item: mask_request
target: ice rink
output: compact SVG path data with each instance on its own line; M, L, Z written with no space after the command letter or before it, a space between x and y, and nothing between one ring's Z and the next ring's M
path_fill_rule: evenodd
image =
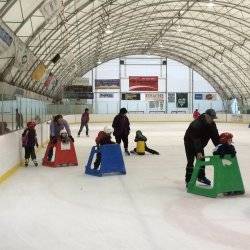
M29 250L33 249L52 250L128 250L205 249L225 250L230 249L250 249L250 130L246 124L217 124L219 132L232 132L246 193L242 196L210 198L188 194L185 189L184 180L186 161L183 143L183 135L189 123L137 123L131 124L131 129L129 149L133 150L134 144L133 139L137 129L142 130L148 139L148 146L160 152L160 156L148 154L144 156L133 155L124 157L127 175L98 177L84 175L84 166L87 161L90 150L98 131L107 124L90 124L90 137L85 137L85 129L80 138L76 137L79 125L71 126L75 142L79 163L79 167L64 167L58 168L36 167L21 168L11 177L1 185L0 197L1 201L0 212L0 250ZM206 149L206 154L210 156L213 146L210 142ZM39 164L45 150L41 150L38 154Z

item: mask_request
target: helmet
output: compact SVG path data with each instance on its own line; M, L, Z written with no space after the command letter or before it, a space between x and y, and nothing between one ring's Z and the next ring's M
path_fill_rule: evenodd
M105 126L104 128L104 132L108 134L112 133L114 131L112 127L108 126Z
M27 123L27 127L30 128L35 128L36 124L34 121L30 121L28 122Z
M63 130L60 131L60 138L63 143L67 143L69 140L67 131L63 129Z
M220 134L219 139L220 143L224 144L228 142L228 140L233 138L233 135L231 133L227 132Z

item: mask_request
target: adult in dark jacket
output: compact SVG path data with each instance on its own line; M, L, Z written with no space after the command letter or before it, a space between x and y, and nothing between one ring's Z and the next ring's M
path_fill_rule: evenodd
M214 119L216 119L216 112L212 109L208 109L205 113L200 115L197 119L191 122L185 134L184 138L184 142L186 154L187 159L186 174L185 178L186 184L190 181L192 175L193 169L193 165L195 157L200 161L204 156L204 150L210 138L216 147L219 143L219 136L216 124L215 125ZM198 181L203 183L209 185L211 184L210 180L206 178L205 173L205 167L200 170L198 177Z
M129 120L126 115L127 113L127 109L125 108L121 108L119 114L115 116L114 120L113 121L112 126L114 129L114 133L113 133L115 137L116 143L120 144L121 142L122 141L123 141L125 152L127 155L131 155L130 154L128 150L128 136L130 132L130 124Z

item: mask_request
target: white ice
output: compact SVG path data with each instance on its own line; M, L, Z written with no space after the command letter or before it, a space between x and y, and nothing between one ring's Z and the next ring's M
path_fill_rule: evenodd
M0 198L1 202L0 211L0 250L29 250L33 249L50 250L101 250L126 250L207 249L250 249L250 168L249 164L250 156L250 130L246 124L218 124L219 132L228 131L234 133L234 142L246 192L243 196L208 198L187 193L185 189L184 178L186 161L183 144L183 135L189 123L133 123L130 138L130 151L135 146L133 141L135 130L141 129L148 138L148 146L159 151L160 155L150 155L140 156L136 155L124 156L127 171L127 175L98 177L84 175L84 166L87 161L90 150L98 131L103 128L105 124L90 124L90 137L85 137L84 130L80 138L76 137L78 125L72 126L79 163L79 167L64 167L60 168L36 167L21 168L11 177L1 185ZM214 147L210 142L206 149L208 155ZM37 154L40 163L44 150Z

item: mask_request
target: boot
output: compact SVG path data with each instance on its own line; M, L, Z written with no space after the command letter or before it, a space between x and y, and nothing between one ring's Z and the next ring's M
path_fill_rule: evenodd
M29 159L25 159L25 163L24 166L27 167L28 167Z
M211 181L204 176L199 178L198 177L198 181L209 186L211 185Z
M125 149L125 155L126 153L129 157L130 153L128 150L129 149Z
M185 176L186 188L188 184L191 179L191 177L193 172L193 168L186 168L186 175Z

